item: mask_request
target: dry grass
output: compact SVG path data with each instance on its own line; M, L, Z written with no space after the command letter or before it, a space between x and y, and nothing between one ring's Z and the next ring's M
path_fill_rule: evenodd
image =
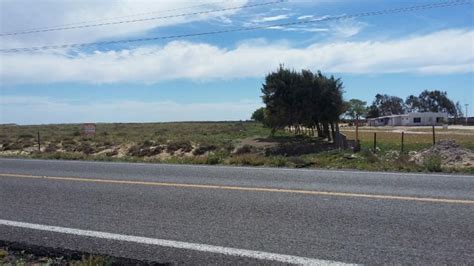
M20 126L0 125L0 156L55 159L119 161L194 164L219 164L290 167L347 168L369 170L408 171L426 171L426 167L409 163L403 154L399 154L401 137L400 128L371 128L365 127L361 129L360 136L363 152L354 156L348 151L331 151L332 145L319 139L300 136L296 137L286 132L278 132L276 136L269 137L271 131L258 123L246 122L207 122L193 123L184 123L102 124L97 124L95 137L85 137L81 135L81 125L68 124L62 125ZM432 137L428 129L409 128L405 136L405 152L417 151L432 146ZM474 150L474 131L450 129L448 130L438 129L437 140L446 139L453 139L462 146ZM351 139L356 138L353 128L342 127L341 131ZM377 132L377 155L372 154L369 150L373 147L373 132ZM36 135L39 130L41 134L42 144L42 152L37 152Z
M369 147L373 146L374 133L377 133L377 147L383 150L400 150L401 144L401 132L385 131L379 129L371 131L366 130L359 132L359 138L361 141L362 146ZM416 151L421 149L430 147L433 141L431 132L427 132L424 134L405 132L404 136L405 150L408 151ZM438 134L436 134L436 141L443 140L454 140L462 146L470 149L474 149L474 134L468 133L463 134L463 131L453 131L456 133L449 134L450 132L442 131L441 129L437 129ZM355 131L342 131L342 133L346 135L351 139L355 138Z

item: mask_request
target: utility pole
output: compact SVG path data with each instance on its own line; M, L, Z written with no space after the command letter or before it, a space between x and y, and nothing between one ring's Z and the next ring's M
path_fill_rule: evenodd
M465 115L465 121L467 127L468 124L468 108L469 104L465 104L465 110L466 108Z

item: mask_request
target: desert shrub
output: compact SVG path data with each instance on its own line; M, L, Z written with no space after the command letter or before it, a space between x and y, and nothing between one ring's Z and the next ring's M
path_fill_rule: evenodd
M229 160L229 163L235 165L242 165L259 166L263 165L266 163L266 159L262 155L254 154L238 154L240 155L236 155L232 156Z
M431 172L441 172L442 170L442 164L441 157L438 155L432 155L425 157L423 161L423 165L425 168L427 170Z
M367 161L367 162L371 163L375 163L379 162L379 159L376 154L374 154L371 150L367 149L362 149L360 153Z
M0 151L6 151L10 149L9 145L11 144L9 143L2 143L2 145L0 149Z
M72 152L76 150L76 147L79 145L73 140L65 140L61 142L62 147L65 151Z
M104 154L108 157L110 157L118 155L118 150L113 150L108 152L107 152Z
M312 164L312 163L302 158L297 156L287 158L289 159L287 160L297 168L307 167L308 166Z
M36 137L31 134L20 134L18 138L21 139L29 139L34 138Z
M223 150L228 153L231 153L235 148L234 144L233 143L229 141L229 142L224 143L222 147L222 151Z
M128 155L133 156L139 157L152 156L162 153L163 147L159 146L154 147L150 147L142 145L133 145L128 151Z
M212 151L216 149L217 147L214 145L200 145L200 146L193 150L193 155L201 155L209 151Z
M17 145L22 148L27 148L32 146L36 144L36 143L30 140L22 140L18 142Z
M76 137L81 135L80 131L77 130L73 132L72 135L72 136Z
M295 156L307 154L316 153L322 151L322 147L313 143L284 143L274 147L270 147L265 150L265 154L268 156L274 155L291 156Z
M48 152L48 153L52 152L56 152L58 150L58 146L55 144L51 143L49 144L45 147L44 152Z
M2 147L3 152L4 151L13 150L17 150L22 149L22 147L21 143L15 142L11 143L4 143Z
M207 164L214 165L221 163L223 160L223 156L221 154L217 153L212 153L208 155L206 161Z
M61 143L64 145L75 145L76 143L76 141L72 139L64 139Z
M107 140L103 142L102 145L106 147L109 147L113 145L113 143L111 141Z
M152 146L154 143L153 142L149 140L145 140L144 142L143 140L142 147L148 146Z
M288 166L288 162L287 158L281 156L277 156L269 159L268 164L268 165L278 167L283 167Z
M255 147L247 144L237 148L234 153L235 155L239 155L251 153L255 151L256 149Z
M93 147L92 147L90 143L84 142L77 146L74 150L76 152L81 152L87 155L93 154L95 151Z
M193 148L190 142L188 141L178 141L174 142L171 142L167 144L167 149L166 147L167 152L172 153L173 153L178 150L180 150L183 152L188 152L192 151Z

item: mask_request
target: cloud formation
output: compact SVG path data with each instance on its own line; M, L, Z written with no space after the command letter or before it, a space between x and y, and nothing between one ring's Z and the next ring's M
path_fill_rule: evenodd
M40 1L30 0L6 1L1 2L0 25L0 32L8 33L40 28L49 28L64 25L73 25L93 24L104 22L110 22L157 17L235 7L240 7L247 4L248 0L219 1L197 2L183 0L163 1L137 0L100 0L66 1L44 0ZM0 48L5 49L10 48L39 46L66 43L83 43L118 37L122 37L145 32L154 28L177 25L191 22L225 18L238 12L237 9L221 12L154 20L136 23L127 23L108 26L94 27L75 30L70 30L22 35L6 36L1 37ZM143 14L139 16L131 16L131 14ZM91 22L77 24L77 22Z
M131 82L150 84L168 80L180 79L205 80L262 77L281 63L297 69L306 68L338 73L412 73L433 74L474 73L474 47L472 43L474 36L474 30L446 30L425 35L386 41L340 41L332 43L316 43L306 47L299 48L291 47L289 43L244 42L232 49L221 48L211 44L182 41L172 41L163 46L148 46L128 50L86 53L80 53L74 56L49 53L2 54L0 67L0 78L4 84L69 82L102 83Z

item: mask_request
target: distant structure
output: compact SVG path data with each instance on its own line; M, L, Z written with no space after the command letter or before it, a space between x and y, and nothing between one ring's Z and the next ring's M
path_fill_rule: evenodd
M368 126L423 126L440 125L448 123L448 114L439 112L415 112L413 113L403 114L399 115L383 116L381 117L368 119L367 122Z

